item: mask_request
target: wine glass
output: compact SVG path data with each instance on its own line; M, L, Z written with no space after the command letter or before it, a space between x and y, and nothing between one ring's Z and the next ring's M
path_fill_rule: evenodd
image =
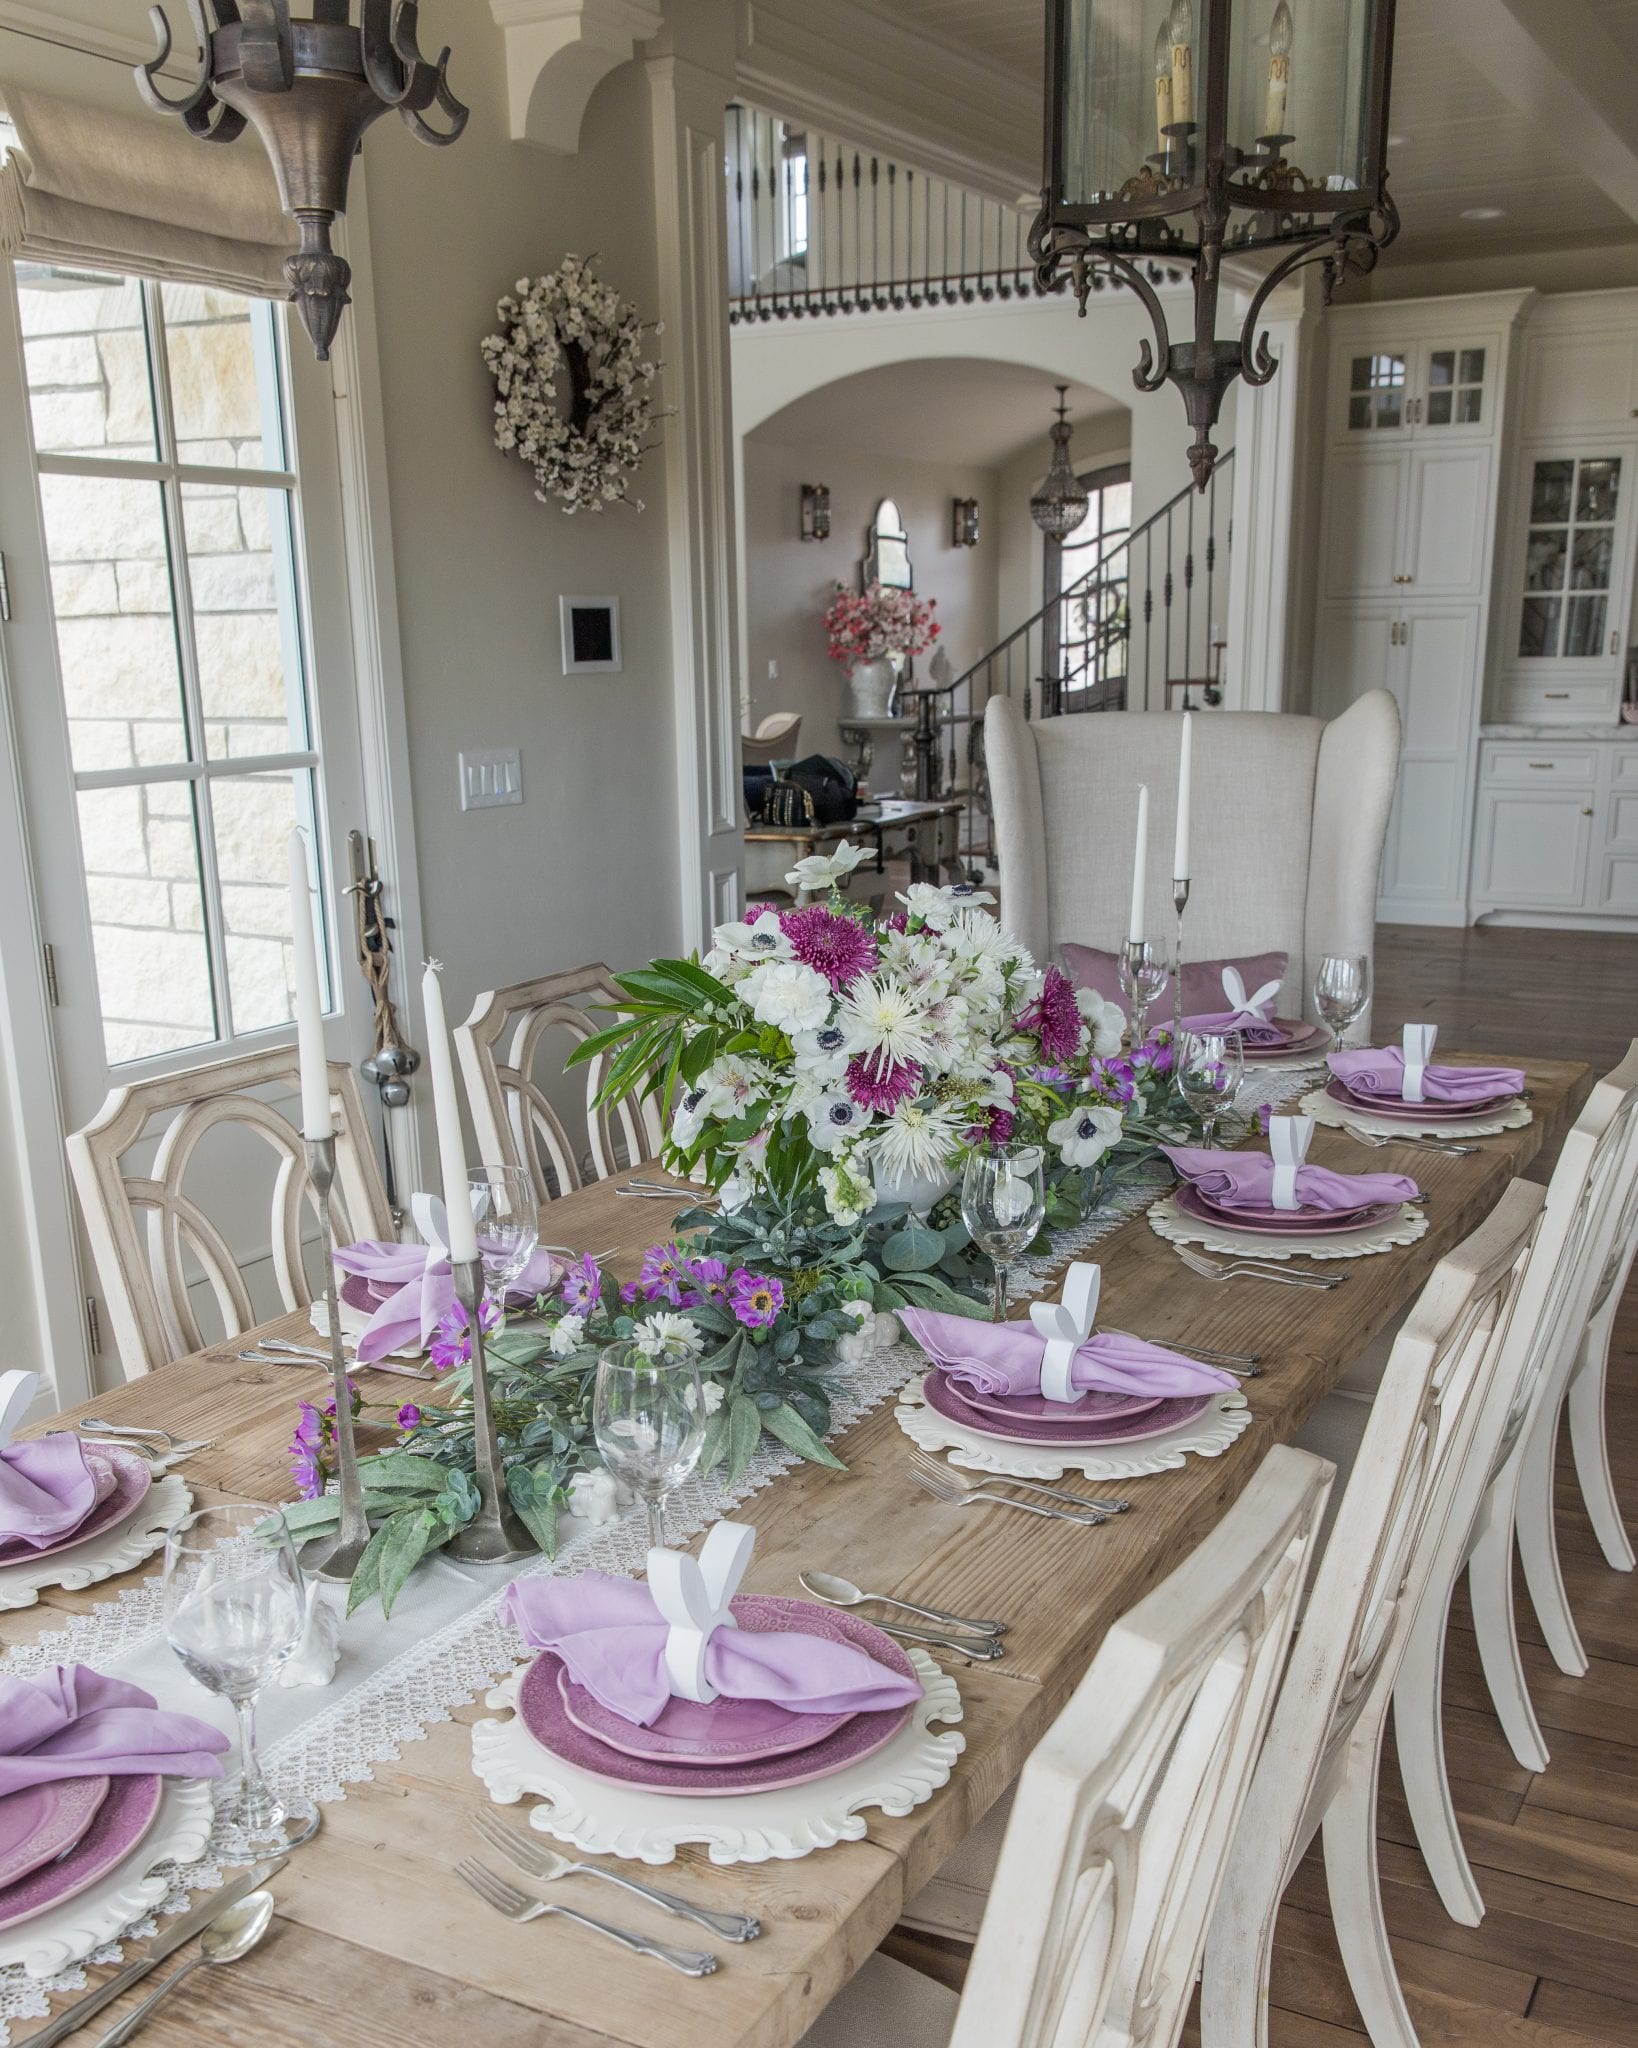
M1244 1070L1242 1044L1238 1034L1227 1035L1184 1032L1177 1048L1176 1075L1184 1100L1203 1119L1205 1147L1212 1148L1217 1117L1234 1102Z
M1371 995L1371 965L1368 957L1327 954L1321 961L1311 989L1319 1018L1331 1029L1338 1050L1345 1048L1347 1031L1367 1008Z
M628 1345L605 1349L599 1360L593 1402L593 1430L608 1471L640 1497L647 1515L650 1547L664 1547L666 1541L664 1511L666 1497L694 1471L703 1447L707 1411L695 1359L656 1361Z
M1147 941L1129 940L1122 947L1118 967L1119 984L1130 1006L1133 1049L1145 1043L1148 1008L1165 987L1170 976L1170 965L1162 951Z
M256 1704L259 1694L303 1639L308 1617L307 1589L283 1514L277 1507L243 1503L199 1508L168 1533L163 1566L163 1602L166 1639L193 1679L231 1702L239 1720L240 1753L238 1781L226 1781L217 1801L218 1825L210 1851L217 1862L253 1863L290 1847L289 1824L305 1830L317 1825L315 1809L304 1797L276 1796L262 1774L256 1743Z
M1046 1202L1041 1149L1034 1146L981 1146L970 1152L964 1168L961 1197L962 1218L973 1240L994 1262L993 1322L1005 1320L1011 1261L1035 1239L1044 1218Z
M529 1174L522 1168L487 1164L470 1172L469 1177L478 1245L484 1276L484 1296L499 1309L504 1310L507 1293L534 1255L539 1239L539 1211Z

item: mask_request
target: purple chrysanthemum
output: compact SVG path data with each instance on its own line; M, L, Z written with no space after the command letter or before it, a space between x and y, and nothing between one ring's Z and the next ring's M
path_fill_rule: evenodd
M1014 1134L1016 1119L1013 1111L999 1107L992 1107L982 1113L980 1121L966 1132L966 1141L970 1146L988 1143L1003 1144L1010 1142Z
M1071 1059L1078 1048L1084 1027L1072 984L1057 967L1048 967L1038 997L1019 1014L1019 1028L1036 1034L1045 1058L1055 1062Z
M601 1290L601 1272L598 1263L590 1254L582 1256L578 1263L569 1269L561 1284L560 1297L564 1305L571 1313L586 1314L597 1305Z
M923 1070L915 1061L901 1061L883 1066L876 1055L857 1054L849 1061L845 1077L847 1093L858 1106L874 1113L890 1114L900 1103L916 1094L922 1084Z
M663 1300L675 1307L681 1304L687 1273L687 1263L677 1245L673 1242L653 1246L644 1254L636 1285L638 1295L647 1301Z
M728 1267L722 1259L700 1258L685 1262L684 1269L690 1284L685 1293L683 1306L707 1305L725 1309L731 1307L731 1285Z
M873 973L878 963L878 950L869 932L854 919L821 905L781 912L780 924L797 960L825 976L833 990L843 988L862 975Z
M754 1274L741 1267L732 1273L730 1305L737 1320L748 1328L767 1328L775 1322L784 1304L783 1284L776 1278Z

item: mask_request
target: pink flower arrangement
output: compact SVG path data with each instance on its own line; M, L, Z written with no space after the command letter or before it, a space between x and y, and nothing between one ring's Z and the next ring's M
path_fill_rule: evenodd
M912 592L872 583L860 594L837 583L835 597L825 616L831 658L845 664L894 656L912 656L926 651L942 631L935 617L936 600L919 598Z

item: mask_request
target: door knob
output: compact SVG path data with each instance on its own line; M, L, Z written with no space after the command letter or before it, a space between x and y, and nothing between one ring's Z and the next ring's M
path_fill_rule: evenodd
M1587 806L1582 808L1581 814L1586 817L1590 817L1594 815L1593 807Z

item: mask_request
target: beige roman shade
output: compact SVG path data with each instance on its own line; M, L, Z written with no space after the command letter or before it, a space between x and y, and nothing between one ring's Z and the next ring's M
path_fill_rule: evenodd
M289 298L281 263L296 244L294 224L282 213L271 168L253 134L231 145L208 145L189 135L180 123L140 114L119 114L7 84L3 89L5 109L19 140L0 167L0 251L12 257L211 285L255 296Z

